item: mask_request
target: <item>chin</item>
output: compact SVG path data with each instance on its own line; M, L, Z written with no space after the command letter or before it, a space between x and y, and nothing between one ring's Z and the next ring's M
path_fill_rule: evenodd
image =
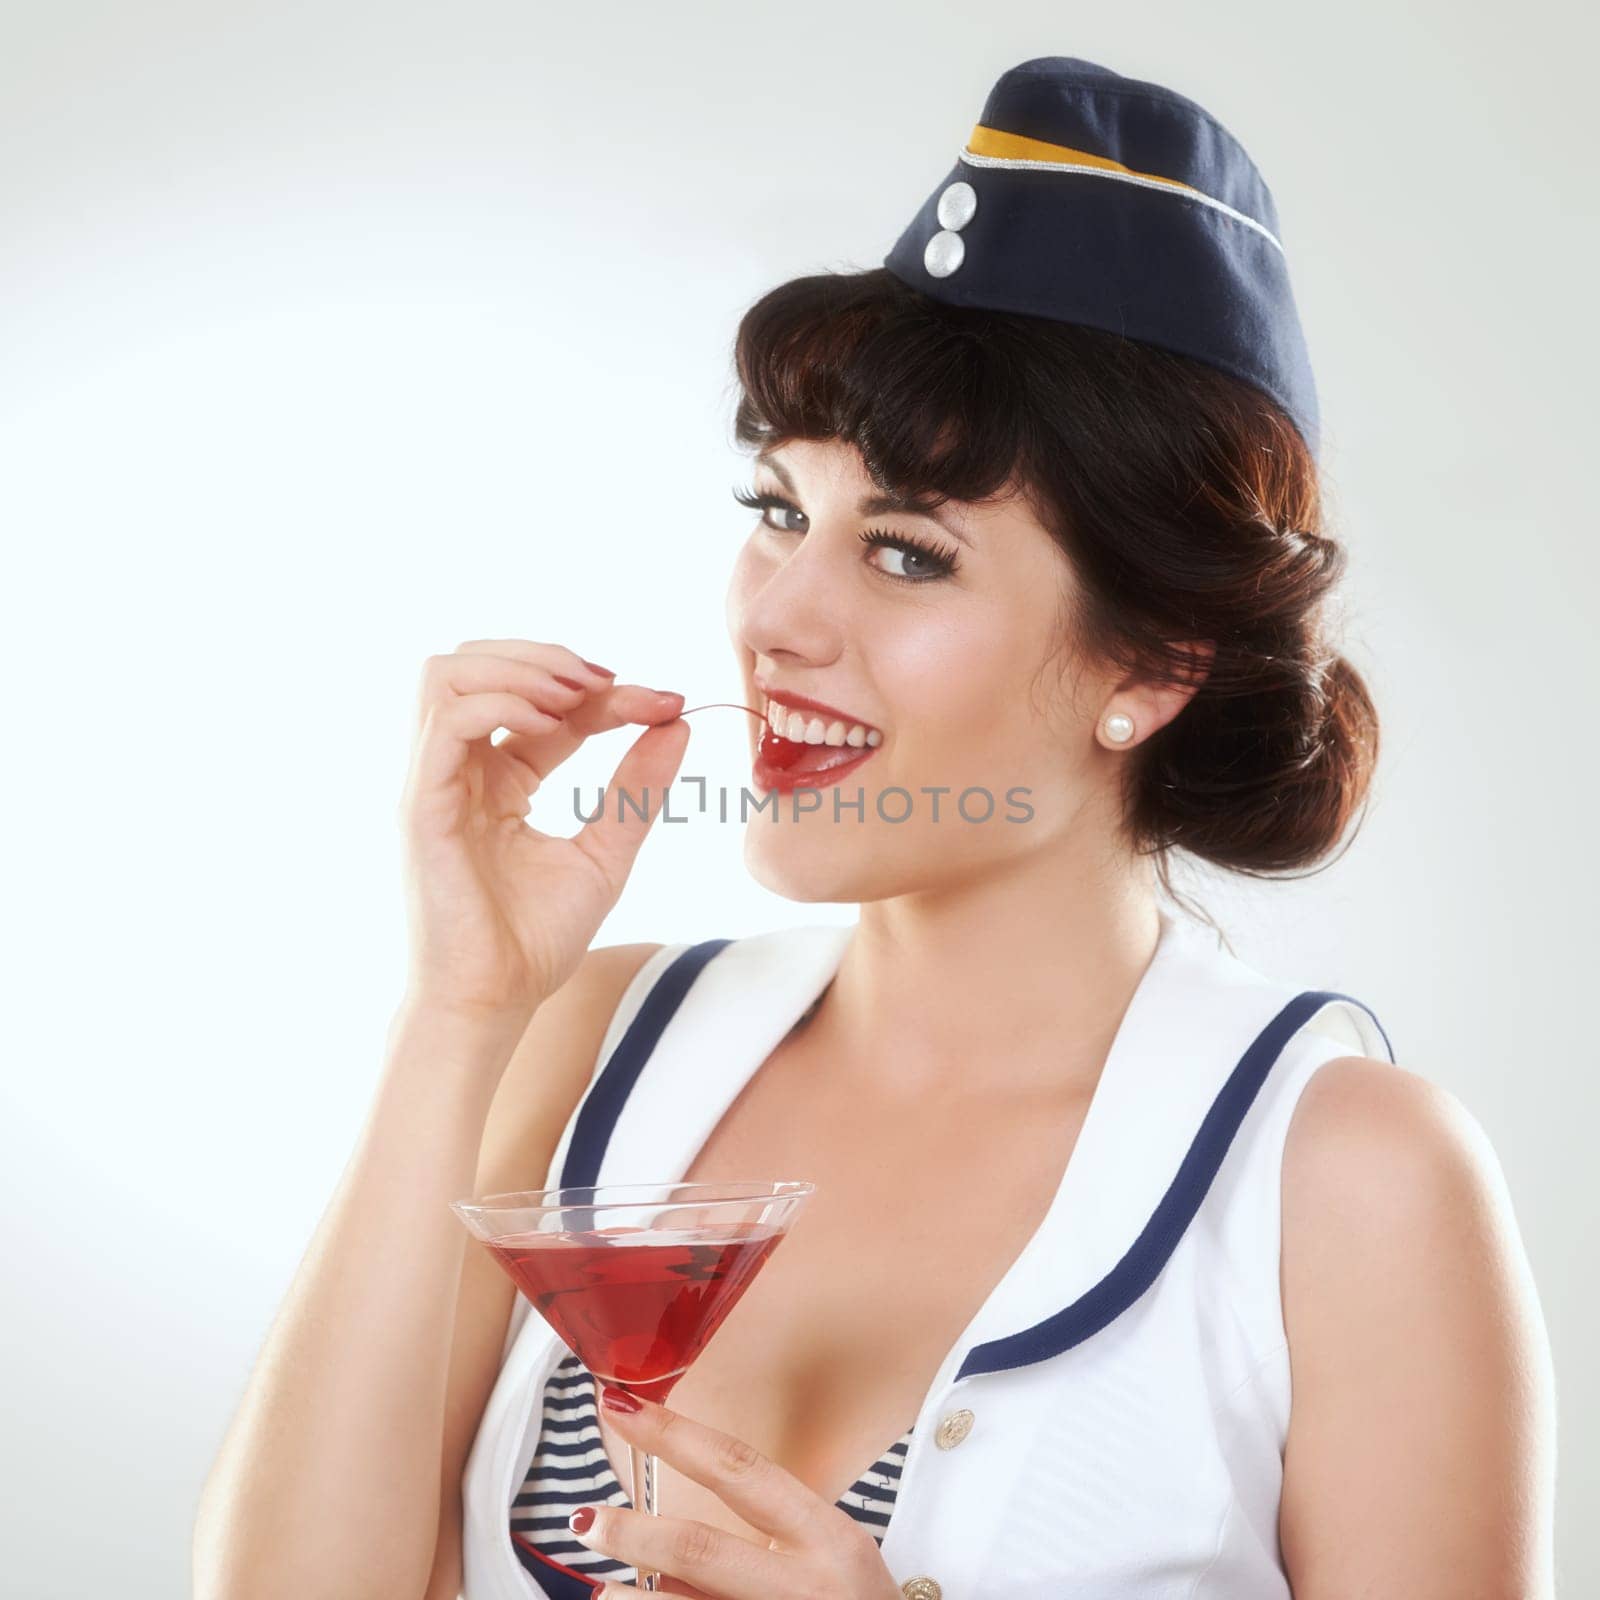
M775 824L760 816L747 822L744 840L744 862L751 876L764 888L784 898L801 903L850 903L873 897L864 887L872 869L862 850L841 847L839 832L828 825L808 830L803 820L797 827L785 815Z
M861 904L927 888L935 884L944 869L936 855L927 855L910 840L886 839L881 830L837 826L828 818L818 816L792 821L786 812L775 825L770 819L752 818L745 827L744 862L752 877L766 889L789 900L804 903Z
M885 834L884 830L839 828L822 816L793 823L785 813L777 823L755 817L746 824L743 854L748 872L761 886L786 899L801 903L860 904L954 886L988 869L980 851L954 852L931 832L918 836Z

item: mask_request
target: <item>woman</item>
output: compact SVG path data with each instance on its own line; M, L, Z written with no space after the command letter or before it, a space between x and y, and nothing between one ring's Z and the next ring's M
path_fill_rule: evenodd
M956 167L877 271L802 278L762 298L738 329L739 437L757 456L742 502L761 513L732 575L727 616L753 724L749 867L795 901L858 901L855 926L802 925L747 939L591 948L687 748L682 696L628 684L558 643L475 640L428 662L406 799L412 965L371 1115L208 1481L195 1541L201 1597L330 1593L443 1600L631 1593L639 1569L663 1571L668 1592L726 1600L988 1600L989 1596L1517 1598L1550 1593L1551 1373L1538 1306L1493 1151L1454 1097L1393 1063L1386 1035L1362 1002L1256 973L1174 905L1172 851L1251 876L1328 860L1363 804L1379 743L1373 704L1328 632L1343 552L1319 527L1315 403L1269 194L1238 143L1193 101L1070 58L1043 57L1001 77ZM809 1178L817 1194L665 1408L597 1409L593 1382L445 1208L467 1192L671 1179ZM569 841L528 829L525 800L592 732L648 723L618 767L600 813ZM662 1518L632 1511L617 1474L632 1441L660 1455Z

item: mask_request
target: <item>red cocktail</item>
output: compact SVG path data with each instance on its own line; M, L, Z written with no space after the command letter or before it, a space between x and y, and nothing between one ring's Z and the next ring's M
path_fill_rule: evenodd
M590 1372L609 1383L661 1404L731 1310L784 1234L775 1228L732 1223L703 1227L688 1236L666 1228L612 1227L591 1233L541 1233L501 1236L488 1245L504 1270Z
M786 1233L814 1185L804 1181L741 1183L619 1184L519 1192L452 1203L452 1209L487 1248L540 1315L597 1378L658 1403L664 1400L728 1316ZM631 1493L635 1508L657 1515L655 1458L630 1445ZM641 1587L659 1592L659 1574L640 1572Z

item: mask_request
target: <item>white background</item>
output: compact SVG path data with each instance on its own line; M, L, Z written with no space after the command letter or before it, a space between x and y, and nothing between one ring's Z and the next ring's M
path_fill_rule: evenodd
M1123 6L885 4L558 6L11 1L0 38L0 634L6 677L4 1184L7 1582L32 1600L184 1593L194 1499L264 1331L336 1180L370 1096L404 964L396 815L421 660L475 636L548 638L697 704L735 691L722 588L751 518L732 503L730 338L746 304L791 275L875 265L953 160L998 73L1034 54L1076 54L1200 99L1245 141L1272 185L1324 403L1329 503L1350 552L1348 648L1379 698L1386 739L1372 812L1349 854L1319 877L1246 889L1198 880L1247 960L1371 1004L1405 1064L1452 1088L1486 1127L1506 1170L1552 1332L1561 1394L1559 1567L1566 1596L1600 1588L1595 1287L1594 794L1594 131L1589 20L1551 5ZM798 920L854 920L854 907L785 903L745 877L737 827L702 818L655 833L599 943L732 936ZM683 772L745 782L739 713L698 715ZM633 735L599 739L571 767L591 795ZM568 789L534 821L573 832Z

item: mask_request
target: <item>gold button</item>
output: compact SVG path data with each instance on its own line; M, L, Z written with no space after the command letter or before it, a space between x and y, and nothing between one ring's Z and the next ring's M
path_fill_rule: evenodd
M902 1593L906 1600L941 1600L942 1591L940 1585L931 1577L919 1576L906 1580L902 1585Z
M962 1409L952 1412L941 1420L936 1431L936 1443L940 1449L949 1450L960 1444L970 1433L975 1416L971 1410Z

